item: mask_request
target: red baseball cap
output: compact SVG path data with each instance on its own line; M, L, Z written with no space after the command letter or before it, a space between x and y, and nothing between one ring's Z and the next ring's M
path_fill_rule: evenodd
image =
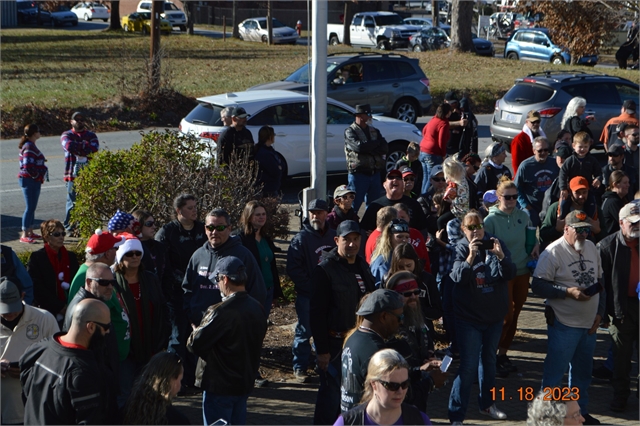
M125 240L125 238L120 236L117 237L107 232L103 232L102 229L97 229L93 235L92 235L87 243L86 247L85 252L92 255L104 253L113 248L119 247Z

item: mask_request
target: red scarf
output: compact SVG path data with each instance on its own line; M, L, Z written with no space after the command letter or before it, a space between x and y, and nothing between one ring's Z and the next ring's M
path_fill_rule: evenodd
M48 243L44 243L44 247L50 262L54 269L56 280L56 289L58 297L62 302L67 300L66 292L62 287L62 282L71 283L70 270L70 266L68 252L64 246L61 247L58 253L51 249ZM62 272L62 280L60 278Z

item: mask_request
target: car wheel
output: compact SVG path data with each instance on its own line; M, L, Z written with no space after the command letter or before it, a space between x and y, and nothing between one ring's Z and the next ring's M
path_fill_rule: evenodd
M125 32L129 32L129 28L127 24L125 24L123 25L123 29Z
M182 26L179 26L180 31L182 32L186 32L186 30L187 30L185 25L180 25Z
M339 40L337 36L332 36L330 39L329 44L335 46L340 44Z
M513 52L509 52L507 55L507 59L514 60L518 60L518 56L517 53Z
M421 52L423 51L422 47L418 44L417 44L413 46L413 51L416 52Z
M394 169L397 162L399 160L405 155L408 144L408 142L397 141L399 142L394 142L389 145L388 152L386 159L385 167L387 172Z
M553 57L552 56L551 62L552 64L557 65L561 65L565 63L563 58L561 56L557 55Z
M85 14L84 16L84 20L87 21L92 21L92 18L87 15L89 14Z
M261 38L261 41L264 43L268 43L268 39L267 35L263 35Z
M389 41L385 39L382 39L378 41L377 45L377 49L382 50L391 50L390 47Z
M397 101L392 111L392 117L397 119L403 121L413 124L417 121L417 113L418 109L414 100L408 98L404 98Z

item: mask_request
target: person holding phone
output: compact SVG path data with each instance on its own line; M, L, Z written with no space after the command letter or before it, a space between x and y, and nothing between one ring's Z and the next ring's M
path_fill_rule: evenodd
M483 219L479 212L472 210L464 216L462 223L463 238L457 243L454 264L450 276L453 286L452 295L457 337L460 350L460 365L450 393L448 417L453 424L462 424L465 418L474 377L477 373L480 386L479 405L480 413L498 420L505 420L508 416L496 407L491 397L490 389L495 386L496 364L496 352L502 331L503 321L508 309L508 281L514 279L516 272L516 265L512 262L510 252L502 240L485 233Z

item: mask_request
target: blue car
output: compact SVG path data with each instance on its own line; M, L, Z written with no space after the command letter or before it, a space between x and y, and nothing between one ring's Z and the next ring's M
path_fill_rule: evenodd
M531 28L516 30L507 41L504 52L504 57L508 59L519 60L530 60L548 62L555 64L566 64L571 62L571 57L569 53L566 49L554 44L550 37L548 29L544 28ZM587 55L578 59L577 64L593 66L597 64L598 60L598 55Z

